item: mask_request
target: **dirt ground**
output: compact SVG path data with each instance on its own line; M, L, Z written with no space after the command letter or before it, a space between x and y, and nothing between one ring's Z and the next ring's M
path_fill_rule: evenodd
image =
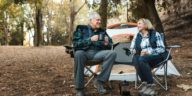
M65 48L61 46L33 47L9 46L0 46L0 96L74 96L73 75L73 65L71 59L69 55L65 53ZM182 75L182 76L178 77L176 76L172 76L168 77L168 84L169 90L165 91L158 86L156 87L158 92L158 96L192 96L192 89L185 91L181 88L177 87L177 85L184 84L192 86L192 47L190 41L185 43L181 43L182 48L174 49L172 52L173 57L173 61L176 66ZM119 96L119 81L113 81L112 84L113 88L110 92L104 96ZM98 96L96 89L95 90L91 84L86 89L87 96ZM132 96L137 96L137 91L134 87L134 82L130 82L129 90L130 90ZM173 40L169 42L176 43ZM181 40L180 40L182 42L186 42Z

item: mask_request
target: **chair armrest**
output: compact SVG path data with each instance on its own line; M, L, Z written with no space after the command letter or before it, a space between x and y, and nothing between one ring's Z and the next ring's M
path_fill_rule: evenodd
M67 49L72 49L74 48L70 45L65 45L63 46Z
M167 46L167 48L180 48L182 46L178 45L171 45Z
M114 43L112 46L112 50L113 49L118 45L121 43L120 42L116 42L118 43Z
M74 57L74 47L69 45L64 45L65 49L66 48L65 52L68 54L70 54L71 57Z

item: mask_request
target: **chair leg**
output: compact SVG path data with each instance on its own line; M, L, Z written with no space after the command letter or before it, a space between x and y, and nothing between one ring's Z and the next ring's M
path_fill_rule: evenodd
M153 74L154 72L153 77L154 81L159 85L165 90L167 91L168 90L167 81L167 69L168 63L167 62L162 66L161 66L154 71ZM161 83L160 81L161 81L159 77L155 75L156 71L162 68L163 68L164 68L164 72L163 81L164 84ZM136 74L135 87L135 89L139 89L142 85L142 83L139 85L138 86L139 78L139 77L137 73Z
M136 71L136 75L135 84L135 89L137 89L138 79L138 73Z
M88 70L87 71L91 73L90 79L89 79L85 85L86 88L90 82L98 75L92 71L88 66L86 66L84 67Z
M86 69L88 70L85 70L84 74L88 74L89 70L87 69L91 67L86 66L88 67Z
M164 76L166 77L164 78L165 88L166 92L168 90L167 81L167 72L168 68L167 70L168 63L166 63L165 66L164 70L165 68Z
M153 79L155 80L157 84L161 86L163 89L167 91L168 90L167 81L167 66L168 66L166 62L163 66L164 70L163 83L165 84L160 83L160 79L154 74ZM158 70L159 69L155 70L155 72L154 73Z
M139 81L139 76L137 72L136 73L136 78L135 85L135 89L139 89L143 84L142 82L140 85L138 85L140 80Z
M95 75L92 75L90 79L89 79L85 85L86 88L90 82L95 78Z

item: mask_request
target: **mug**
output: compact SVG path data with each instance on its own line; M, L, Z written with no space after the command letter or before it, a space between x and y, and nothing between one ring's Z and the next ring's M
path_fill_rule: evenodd
M100 41L104 41L104 39L105 35L103 34L99 34L98 37L99 42Z

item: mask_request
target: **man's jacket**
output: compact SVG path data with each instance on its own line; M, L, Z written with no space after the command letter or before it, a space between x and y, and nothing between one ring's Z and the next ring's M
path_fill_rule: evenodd
M98 28L96 32L93 32L93 28L92 30L91 26L87 25L78 25L76 28L76 29L73 34L73 45L76 51L77 50L86 50L84 51L89 50L103 50L110 49L112 45L112 39L109 37L104 29ZM104 45L104 41L91 41L91 36L95 35L99 35L100 34L105 34L103 35L108 36L109 40L109 44L108 45Z

